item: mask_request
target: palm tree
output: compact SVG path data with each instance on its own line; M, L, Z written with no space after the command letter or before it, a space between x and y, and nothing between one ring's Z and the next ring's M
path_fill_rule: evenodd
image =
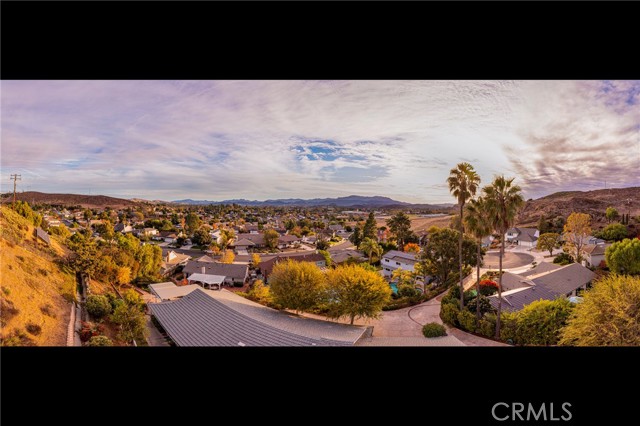
M480 177L475 171L472 165L466 162L458 164L455 168L451 169L450 174L447 180L449 189L453 196L457 198L460 216L459 257L460 293L460 309L464 309L464 297L463 276L462 247L464 230L463 211L465 203L474 196L480 183Z
M501 240L499 262L498 299L497 319L496 328L496 338L500 338L501 314L502 266L504 254L505 234L514 224L516 215L521 207L524 203L524 199L521 193L521 189L518 185L513 185L514 178L507 179L503 176L496 176L492 184L483 188L484 195L492 226L500 235Z
M366 238L360 243L359 249L366 253L368 255L370 264L372 263L372 255L380 256L383 250L381 246L372 238Z
M480 293L480 265L482 261L481 248L483 238L491 234L492 228L486 201L481 196L476 199L471 201L466 207L465 225L468 233L477 239L477 260L476 303L476 317L480 320L480 305L479 301Z

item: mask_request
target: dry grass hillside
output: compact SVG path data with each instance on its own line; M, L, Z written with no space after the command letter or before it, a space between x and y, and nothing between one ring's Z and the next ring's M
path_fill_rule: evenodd
M55 261L68 250L51 236L52 247L48 247L34 239L34 227L25 219L6 206L1 206L0 211L0 241L1 331L0 338L4 345L33 345L44 346L65 345L71 306L70 302L74 299L76 282L74 272L60 265Z
M130 200L100 195L61 194L36 192L35 191L16 193L16 200L25 201L31 204L46 204L55 205L74 206L78 205L89 208L102 208L106 207L117 208L132 207L138 204ZM12 198L12 194L5 194L3 202L11 202Z

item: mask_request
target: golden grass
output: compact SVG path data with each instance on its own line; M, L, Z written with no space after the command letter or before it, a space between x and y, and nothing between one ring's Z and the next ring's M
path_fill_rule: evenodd
M23 218L7 207L0 207L0 280L2 304L2 322L1 333L3 340L15 335L25 336L21 344L30 343L43 346L65 345L67 329L71 306L70 301L74 298L76 282L74 272L59 265L54 261L67 251L59 242L52 238L52 247L37 246L33 234L33 227Z

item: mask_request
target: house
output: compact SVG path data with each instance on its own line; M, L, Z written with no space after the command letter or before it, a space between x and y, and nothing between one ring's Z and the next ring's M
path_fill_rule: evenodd
M235 241L232 245L234 246L236 253L243 251L247 251L247 250L255 247L256 245L254 242L247 238L242 238L242 239Z
M298 262L308 262L315 263L319 267L323 268L326 267L326 260L324 256L320 254L316 253L311 254L297 255L292 255L288 256L284 255L279 255L269 260L264 261L259 264L259 268L264 278L264 281L267 282L269 276L272 272L275 265L279 263L288 259Z
M395 250L392 250L382 256L381 260L381 264L383 268L383 275L386 277L390 277L397 268L414 272L414 267L417 262L415 254L411 253L407 253Z
M584 265L588 267L598 267L601 262L605 260L605 254L606 248L612 244L588 244L583 247L584 261Z
M243 285L247 279L248 275L248 264L226 264L222 263L197 260L192 260L187 263L183 270L186 278L189 279L194 274L224 276L223 284L231 285L238 284Z
M602 239L598 238L595 237L590 235L586 237L585 242L588 245L601 245L606 243L606 241Z
M526 305L538 300L553 300L559 297L567 297L576 296L589 286L595 275L591 270L577 263L561 266L544 262L534 268L521 274L504 273L503 278L502 309L506 311L518 311ZM495 294L488 298L493 307L497 307L499 297Z
M163 256L161 266L161 274L166 275L170 273L174 270L179 266L182 265L182 266L186 265L190 258L191 257L185 254L177 253L172 250L167 252L163 252Z
M165 242L168 243L175 243L179 237L179 236L176 232L170 231L160 231L158 236Z
M330 252L332 262L336 264L340 264L353 259L358 262L362 262L368 260L363 252L353 249L348 249L346 250L342 250L334 252Z
M245 233L241 233L237 234L235 240L229 245L235 248L239 242L245 245L244 248L245 249L249 247L256 248L265 248L264 235L261 233L257 234ZM250 241L254 246L248 246L246 240Z
M282 249L292 247L301 242L301 238L298 237L294 235L290 235L286 234L288 235L281 235L278 240L278 245L276 246L280 249Z
M505 235L505 241L513 243L526 247L530 247L532 248L536 246L539 235L539 231L534 228L521 228L515 227L508 230Z
M47 245L51 245L51 243L49 235L41 228L36 226L35 231L35 236L37 241L41 241Z
M133 232L133 227L127 224L121 223L119 223L114 226L114 230L115 232L126 233Z
M259 234L259 229L258 225L249 224L245 224L244 228L245 232L246 233L255 234Z

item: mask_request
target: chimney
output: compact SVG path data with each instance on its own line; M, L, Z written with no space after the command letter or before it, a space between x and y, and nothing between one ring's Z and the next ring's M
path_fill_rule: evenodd
M203 275L204 273L205 275L206 268L205 266L202 266L201 270Z

